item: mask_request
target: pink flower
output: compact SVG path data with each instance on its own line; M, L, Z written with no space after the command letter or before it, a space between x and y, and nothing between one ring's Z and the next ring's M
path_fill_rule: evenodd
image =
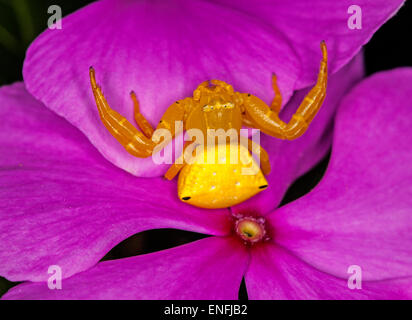
M230 215L224 211L207 211L189 208L175 199L172 188L156 179L138 179L138 183L131 184L131 176L105 163L77 131L26 96L26 106L10 105L15 109L28 115L27 123L9 122L20 133L38 132L36 149L47 148L51 159L58 154L71 157L53 165L53 173L58 181L66 173L67 184L56 183L48 176L47 190L52 200L59 192L68 195L67 190L74 190L67 200L72 208L62 208L60 204L51 202L41 210L42 188L26 199L36 212L37 220L49 219L33 225L26 237L36 237L35 248L27 245L25 255L33 255L33 250L55 248L58 240L60 249L56 256L65 266L70 263L83 266L90 263L90 257L107 250L120 233L125 234L132 224L133 229L172 226L210 234L211 237L168 250L122 259L97 263L94 267L63 280L63 290L50 290L45 282L32 283L28 282L11 289L3 298L12 299L236 299L242 277L245 277L249 297L253 299L410 299L412 295L412 172L409 167L412 161L410 120L412 67L377 74L362 82L345 97L338 112L330 164L323 180L313 191L300 199L276 210L264 211L233 207ZM49 135L51 130L32 130L46 121L51 117L56 121L53 138L57 145L50 150L44 145L44 135ZM362 269L362 289L349 289L348 284L348 269L351 265ZM34 163L25 170L30 177L37 171L39 181L45 177L37 167L50 163L39 163L34 159ZM21 86L17 85L1 92L1 100L7 92L23 93ZM141 201L131 202L133 195L124 192L127 185ZM84 208L84 197L90 198L95 207ZM31 186L27 183L22 187L10 187L18 193ZM24 219L13 214L13 206L8 206L11 218ZM11 191L9 205L19 197ZM22 182L23 174L14 174L15 179ZM112 190L113 185L118 185L124 193ZM77 184L86 185L79 195ZM50 263L53 259L53 250L47 254ZM53 217L48 212L60 208ZM65 260L61 260L60 253L65 250ZM146 191L143 180L152 188ZM65 138L65 148L58 147ZM33 137L26 136L31 146ZM20 253L24 249L14 243ZM22 205L16 201L14 210ZM88 256L80 253L87 248ZM130 210L135 202L137 210ZM24 273L24 265L17 271ZM78 250L76 256L69 250ZM22 99L9 97L10 101ZM13 252L13 242L8 242Z
M292 4L259 1L251 8L245 0L235 6L226 1L124 1L102 0L75 13L63 20L63 30L47 30L29 47L23 71L26 89L19 83L0 89L0 114L3 121L0 139L0 274L12 281L29 281L10 290L4 298L111 298L234 299L244 276L250 298L410 298L411 241L410 234L410 194L408 164L412 156L404 146L411 138L405 123L411 72L407 69L373 77L360 85L343 103L338 119L330 167L323 181L312 193L280 209L276 209L290 183L318 162L330 147L335 110L340 100L363 75L362 57L356 54L372 35L401 5L403 1L361 1L360 6L367 10L362 30L349 30L347 24L349 2L296 1ZM191 94L196 85L208 78L219 78L232 84L236 90L252 92L267 102L272 96L270 81L271 71L276 72L284 99L282 118L289 119L315 79L320 55L318 47L320 40L328 42L330 79L324 106L305 135L294 142L283 142L264 136L261 142L271 158L272 172L268 177L269 187L257 196L229 210L203 210L181 203L176 197L176 184L159 177L167 168L153 164L151 159L133 159L105 130L100 121L87 78L88 66L95 66L110 104L131 120L133 109L127 93L132 89L138 93L143 113L155 124L172 101ZM137 232L157 228L177 228L207 234L212 237L169 250L114 261L98 262L113 246ZM49 291L46 281L50 264L62 268L64 290ZM354 291L347 288L348 265L359 265L363 271L363 289ZM243 244L248 231L241 227L243 219L256 220L255 231L263 237L251 245ZM389 203L384 191L390 193L393 200ZM399 107L394 118L393 105Z

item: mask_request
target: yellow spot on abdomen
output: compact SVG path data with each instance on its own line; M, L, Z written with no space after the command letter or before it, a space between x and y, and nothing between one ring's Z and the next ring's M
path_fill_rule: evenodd
M178 183L178 196L182 201L198 207L207 208L223 208L232 206L240 203L255 195L267 187L268 183L260 169L259 165L243 145L238 145L223 144L205 148L199 147L196 150L196 155L191 164L186 164L180 173Z

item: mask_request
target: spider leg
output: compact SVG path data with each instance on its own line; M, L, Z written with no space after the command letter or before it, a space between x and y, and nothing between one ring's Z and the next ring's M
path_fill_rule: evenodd
M154 132L154 130L150 123L147 120L140 112L139 103L136 95L134 91L131 91L130 94L134 107L134 116L136 123L141 130L147 138L151 138Z
M169 131L171 135L171 138L174 138L175 136L183 131L184 123L187 111L192 107L192 98L186 98L177 101L170 105L163 115L157 126L155 131L152 136L152 140L156 143L160 143L162 136L157 134L157 130L161 129L165 129ZM178 121L182 122L182 126L177 126Z
M91 67L89 71L91 84L94 96L101 120L110 133L115 137L126 150L128 152L134 156L141 158L149 157L152 153L155 143L149 139L139 131L124 117L117 112L110 108L102 92L100 87L96 82L94 69Z
M185 159L185 154L186 148L193 142L191 141L185 141L182 153L178 159L172 164L164 175L164 177L168 180L172 180L180 171L186 164ZM195 152L195 150L193 150L192 156L194 156Z
M162 133L156 134L151 125L140 112L137 98L134 92L131 92L131 97L134 104L134 113L136 122L143 132L138 131L128 120L117 112L110 108L99 86L96 81L95 74L95 70L91 67L89 71L91 84L96 103L101 120L110 133L117 139L128 152L134 156L141 158L149 157L152 153L156 145L162 142ZM191 101L189 97L175 102L165 112L156 129L167 129L171 134L172 139L177 134L176 129L175 122L184 120L185 112Z
M249 94L240 94L243 101L243 106L247 114L257 127L265 133L278 138L292 140L301 136L306 130L317 113L323 102L326 94L327 78L327 51L325 42L321 41L321 46L323 57L321 61L320 68L317 81L315 85L306 96L300 105L296 112L288 123L282 121L275 110L271 110L261 99Z
M157 137L156 130L161 129L166 129L170 131L172 139L177 134L181 132L176 132L176 121L183 121L185 116L186 110L191 107L191 98L187 98L177 101L170 106L163 115L158 125L155 130L153 128L144 116L140 112L139 103L136 95L133 90L130 94L134 105L134 114L135 120L138 125L145 135L153 141L159 143L161 137Z
M256 126L256 125L250 117L246 112L243 112L242 115L242 126L246 126L251 128L255 128Z
M278 86L277 85L277 78L275 74L273 72L272 77L272 84L274 92L275 92L275 96L272 101L270 108L273 112L278 113L280 112L281 108L282 101L282 97ZM249 127L256 127L256 125L254 122L246 112L245 111L242 115L242 125Z
M246 126L251 128L255 128L256 126L256 125L250 118L249 119L246 115L242 117L242 126Z
M271 167L268 154L264 148L258 144L254 143L252 140L248 139L248 149L252 154L259 155L260 159L260 166L262 171L264 175L268 175L271 171Z
M272 85L275 95L272 101L270 108L273 112L278 113L279 113L281 109L282 99L281 93L279 88L277 84L277 77L273 72L272 77Z
M164 177L168 180L172 180L180 171L185 165L185 163L176 163L176 162L172 164L164 175Z

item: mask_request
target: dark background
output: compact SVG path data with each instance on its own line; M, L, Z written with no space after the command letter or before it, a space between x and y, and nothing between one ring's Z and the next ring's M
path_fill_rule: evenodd
M50 16L47 12L47 8L51 5L60 5L63 17L93 1L86 1L72 0L68 1L50 0L0 0L0 86L22 80L21 70L26 49L33 39L47 27L47 21ZM401 66L412 66L412 46L410 45L412 28L412 4L407 2L400 12L379 30L365 47L365 57L366 71L368 75L376 72ZM143 232L124 241L109 252L104 259L117 259L128 256L161 250L199 239L205 236L188 232L165 229ZM321 179L329 161L328 154L315 168L295 182L290 188L284 198L282 204L287 203L302 196L313 188ZM0 296L15 284L0 277ZM243 283L238 296L242 299L247 299L247 294ZM0 263L8 263L1 260Z

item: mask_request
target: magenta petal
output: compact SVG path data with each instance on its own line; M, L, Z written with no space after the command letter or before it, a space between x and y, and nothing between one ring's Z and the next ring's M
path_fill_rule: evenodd
M22 83L0 88L0 117L2 121L0 138L0 275L14 281L28 280L39 281L48 278L47 270L50 265L59 265L62 269L64 278L89 268L102 258L111 248L129 236L146 229L171 227L217 235L225 235L228 231L227 210L201 210L180 202L176 195L176 185L161 178L137 178L114 166L100 155L79 130L50 111L26 92Z
M241 281L247 266L248 254L245 247L236 240L229 238L210 237L185 245L164 251L117 260L103 262L89 270L63 280L61 290L49 290L46 282L38 283L28 283L20 285L10 290L2 299L186 299L237 299Z
M282 208L269 216L274 229L276 242L287 248L308 263L319 269L340 277L346 276L346 271L349 265L359 265L363 270L364 280L378 280L412 275L412 135L411 124L412 68L403 68L377 74L364 81L353 90L342 102L337 117L332 155L329 167L321 183L308 195Z
M287 189L294 180L309 170L324 157L331 145L332 139L333 121L337 107L342 98L364 75L363 60L363 55L359 54L346 66L337 73L331 76L329 82L325 101L321 109L305 134L296 140L292 141L283 141L264 135L261 136L261 144L267 150L270 157L272 169L271 173L267 178L269 186L265 191L245 202L233 208L233 211L255 211L263 214L268 213L278 206ZM308 91L308 89L297 91L281 113L281 117L285 120L288 121L296 110Z
M284 34L289 40L299 57L301 68L301 73L295 85L295 89L303 88L314 82L318 65L318 54L320 41L325 40L328 46L329 56L329 70L334 73L347 63L385 22L396 13L405 1L401 0L341 0L337 1L319 0L270 1L264 0L254 1L252 6L249 0L214 0L215 2L222 3L247 13L256 15L260 20L266 22ZM354 5L358 6L361 10L362 17L361 24L361 29L352 29L348 27L348 21L354 12L348 14L349 8Z
M342 299L347 300L358 299L412 299L412 277L397 280L375 281L361 281L361 289L350 289L348 285L348 279L351 274L346 274L345 278L341 279L320 271L300 260L281 247L269 244L270 245L260 247L253 250L250 264L247 273L245 277L248 295L249 299L279 299L283 300L298 299L314 299L331 300Z
M63 28L59 30L47 30L33 42L27 53L23 71L25 82L29 92L51 109L81 130L107 159L127 171L139 176L160 176L167 167L154 164L151 158L137 159L126 152L101 123L91 90L87 71L91 64L95 67L98 80L111 106L132 121L133 108L128 92L135 90L141 103L142 112L153 125L157 124L167 107L177 100L192 95L195 88L202 82L209 79L220 79L232 84L237 91L253 93L268 102L273 98L271 83L271 72L278 74L280 87L286 102L291 95L299 73L299 63L284 36L260 20L239 11L208 2L183 0L173 1L132 1L104 0L92 4L63 19ZM319 47L315 62L319 64L321 56Z

